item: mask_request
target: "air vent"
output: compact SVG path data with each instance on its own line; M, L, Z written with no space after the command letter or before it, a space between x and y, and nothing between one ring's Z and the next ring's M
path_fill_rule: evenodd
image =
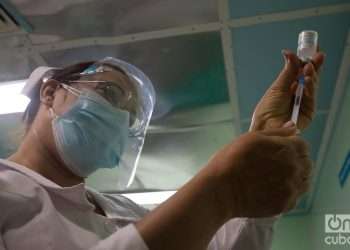
M0 5L0 33L6 33L18 31L20 29L18 25L14 20L14 18L10 16L6 10L4 9L2 5Z

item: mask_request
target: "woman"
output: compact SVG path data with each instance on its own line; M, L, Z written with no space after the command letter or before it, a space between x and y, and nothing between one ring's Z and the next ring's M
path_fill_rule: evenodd
M0 249L156 249L270 249L274 218L268 218L291 209L299 196L307 190L311 166L305 142L295 136L296 127L289 122L290 106L293 99L293 86L301 66L296 56L290 52L285 52L286 66L256 108L251 132L242 136L219 151L199 173L172 197L152 212L147 211L123 197L104 195L85 187L84 178L98 169L104 167L127 166L123 159L129 149L130 141L135 143L139 149L151 115L154 102L151 83L143 73L131 65L120 60L109 58L96 62L83 63L60 69L40 69L33 72L24 90L31 100L24 117L27 127L27 132L18 150L6 160L0 160L0 201L1 207L0 224L1 230ZM306 88L299 127L304 128L310 123L314 111L315 87L317 83L317 71L323 60L323 55L319 52L311 63L304 66Z

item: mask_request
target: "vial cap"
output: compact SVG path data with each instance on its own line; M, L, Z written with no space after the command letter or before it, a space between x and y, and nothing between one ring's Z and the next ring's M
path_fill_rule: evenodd
M317 48L318 38L318 34L316 31L312 31L308 30L309 31L302 31L299 35L298 41L298 45L304 47L311 47L316 46Z

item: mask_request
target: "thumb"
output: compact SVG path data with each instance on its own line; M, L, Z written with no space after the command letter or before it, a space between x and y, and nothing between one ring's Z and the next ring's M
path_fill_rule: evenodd
M293 124L292 124L288 126L288 123L286 123L284 127L278 128L269 129L262 131L261 130L261 134L268 136L280 136L285 137L292 136L296 135L297 131L297 127Z
M274 83L273 86L285 91L289 90L292 83L296 81L301 63L298 57L292 52L288 50L282 50L282 54L285 60L285 64L284 67Z

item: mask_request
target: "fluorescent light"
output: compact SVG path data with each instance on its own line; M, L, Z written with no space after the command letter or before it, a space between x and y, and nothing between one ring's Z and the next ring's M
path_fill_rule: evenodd
M159 204L165 201L169 198L174 194L177 192L175 191L161 191L157 192L151 192L135 193L131 193L121 194L136 203L140 205L154 205Z
M13 113L24 112L24 111L28 104L30 100L29 98L21 94L21 90L23 89L26 80L20 80L18 81L6 82L0 83L0 114L8 114Z

